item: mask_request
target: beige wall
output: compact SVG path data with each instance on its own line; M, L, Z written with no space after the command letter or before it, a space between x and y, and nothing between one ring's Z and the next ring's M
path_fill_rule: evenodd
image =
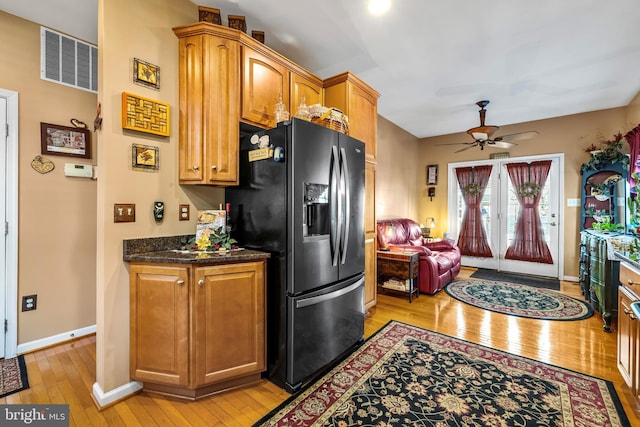
M97 381L102 391L107 392L129 382L129 290L128 265L122 259L122 239L195 233L195 210L214 206L223 201L224 191L215 188L185 189L177 184L178 102L178 40L172 32L171 27L198 22L197 6L187 0L141 0L134 2L126 0L100 0L98 29L100 78L99 95L103 113L103 129L98 135L98 159L99 165L97 231L98 240L97 251ZM122 130L120 121L121 95L124 91L169 103L171 108L171 137L161 137ZM131 167L131 143L140 143L160 147L160 170L152 172L133 171ZM134 57L158 65L161 70L160 91L132 84L132 62ZM134 203L136 207L136 223L115 223L113 219L113 207L114 203ZM165 220L158 225L152 218L152 204L156 199L165 202ZM178 221L178 204L191 204L191 221Z
M70 119L75 118L92 125L96 109L96 94L41 80L40 75L40 26L0 11L0 79L0 88L17 92L19 100L19 211L18 296L38 294L38 302L36 311L21 312L18 300L18 344L25 343L95 325L95 304L96 182L90 179L64 177L64 163L92 164L91 160L60 156L45 156L55 164L55 170L46 174L40 174L31 167L31 161L41 153L40 134L40 122L71 126Z
M417 138L381 116L378 115L377 142L376 193L376 218L383 219L405 217L421 222L418 216L418 207L416 195L416 184L415 175L419 173L418 150Z
M580 198L580 166L589 159L589 155L583 149L592 143L598 145L601 140L610 138L617 132L625 133L628 129L626 122L626 108L612 109L500 127L498 135L537 130L540 134L534 139L521 141L518 146L509 149L511 157L558 153L565 153L565 178L564 192L565 199L561 204L564 209L564 236L560 236L564 244L564 276L578 277L579 214L579 208L566 206L566 198ZM424 176L418 177L419 201L420 216L432 216L433 211L437 213L437 226L435 235L447 231L447 187L448 183L447 170L447 163L488 159L491 152L500 152L505 150L487 148L483 151L473 148L454 155L454 151L464 146L437 146L441 144L466 142L471 139L466 133L421 139L419 156L421 165L437 164L441 167L437 188L437 195L431 203L425 193Z
M640 91L633 99L629 104L627 108L626 121L626 125L625 129L628 131L634 128L639 125L640 121Z

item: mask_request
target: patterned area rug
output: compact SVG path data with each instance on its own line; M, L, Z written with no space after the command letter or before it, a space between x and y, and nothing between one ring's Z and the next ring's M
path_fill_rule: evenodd
M465 303L491 311L522 317L549 320L579 320L587 318L593 315L593 309L587 303L551 290L535 288L528 286L512 283L487 280L464 280L449 283L444 290L454 298Z
M253 426L375 426L384 427L407 426L552 426L558 427L581 426L630 426L611 382L503 352L395 321L391 321L333 370L295 395Z
M0 359L0 398L29 388L27 372L23 354L16 357L8 359Z
M470 275L473 278L498 281L516 283L540 288L551 289L559 291L560 289L560 280L553 278L546 278L521 274L505 272L488 269L479 268Z

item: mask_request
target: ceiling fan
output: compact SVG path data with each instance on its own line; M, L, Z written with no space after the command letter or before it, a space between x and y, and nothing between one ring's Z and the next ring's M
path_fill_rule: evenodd
M499 126L489 125L485 125L485 120L486 112L485 107L489 104L490 100L483 100L476 103L480 108L479 112L480 118L480 126L469 129L467 133L473 137L474 141L470 142L446 144L439 145L466 145L466 147L456 151L456 153L478 146L483 150L485 146L497 148L510 148L516 145L513 141L530 139L539 133L536 131L532 131L512 134L495 137L493 136L499 128Z

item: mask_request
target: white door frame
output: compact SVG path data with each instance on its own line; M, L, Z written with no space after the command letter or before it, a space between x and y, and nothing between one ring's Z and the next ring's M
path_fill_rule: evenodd
M6 188L5 192L6 214L6 220L8 224L8 232L6 236L5 259L5 281L6 285L4 299L6 308L5 315L7 322L7 330L4 335L5 345L5 358L10 358L17 355L18 284L18 198L19 140L18 136L19 126L18 116L19 112L18 103L18 93L0 88L0 97L7 100L7 122L9 131L7 136L6 169ZM0 132L5 133L2 128Z
M458 194L458 185L455 172L455 168L490 164L496 166L506 161L510 162L525 161L529 162L543 159L554 158L558 158L558 179L559 183L558 196L558 210L557 214L558 234L559 241L557 247L557 278L564 278L564 245L560 243L564 237L564 219L565 215L563 202L564 198L564 153L555 153L551 154L517 157L506 159L488 159L475 161L451 163L448 164L448 193L450 196L448 202L448 219L450 230L452 236L457 236L459 232L457 228L457 198L452 196ZM494 254L494 258L488 261L492 266L499 254ZM494 203L494 196L492 192L492 203Z

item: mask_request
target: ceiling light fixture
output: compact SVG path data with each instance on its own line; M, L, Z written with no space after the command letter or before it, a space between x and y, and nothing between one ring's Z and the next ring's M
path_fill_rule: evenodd
M374 15L379 15L383 14L388 11L391 5L391 0L369 0L368 7L370 13Z

